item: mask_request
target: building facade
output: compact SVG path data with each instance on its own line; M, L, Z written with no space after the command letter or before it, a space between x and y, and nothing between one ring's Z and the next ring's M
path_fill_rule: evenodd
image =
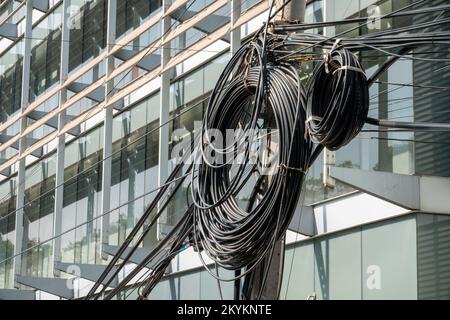
M242 41L253 34L267 17L269 0L36 0L17 1L4 0L0 7L0 298L50 299L83 297L142 214L175 165L181 141L194 136L211 92L222 70ZM450 298L450 201L449 134L432 132L386 132L367 127L350 145L334 153L326 151L309 172L299 210L302 219L294 218L287 235L283 282L280 295L281 299L409 299ZM448 48L432 46L415 50L411 55L396 62L370 89L370 116L389 120L450 123L450 114L445 106L450 97L450 79L447 62L412 59L407 57L449 58ZM203 267L195 251L188 249L173 260L171 271L152 292L153 299L201 299L220 298L217 283ZM409 4L410 0L307 0L305 22L310 23L383 15ZM448 0L427 1L428 8L442 8L426 14L407 15L378 21L353 31L353 36L400 28L449 17ZM165 215L150 233L130 265L157 243L186 210L187 182L170 204ZM360 57L368 75L386 60L386 55L367 50ZM349 24L322 26L306 31L332 36L353 26ZM225 281L221 288L225 298L233 298L233 285ZM118 299L136 299L137 291L130 286ZM450 30L448 23L435 30ZM221 269L221 275L231 277L230 272Z

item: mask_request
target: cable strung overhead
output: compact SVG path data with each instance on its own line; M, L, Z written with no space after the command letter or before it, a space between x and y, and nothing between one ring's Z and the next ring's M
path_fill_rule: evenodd
M316 68L312 76L310 84L308 88L307 119L306 121L309 135L313 141L331 150L336 150L349 143L352 139L358 135L364 125L368 113L369 105L369 89L365 73L361 65L355 56L345 48L333 48L329 53L325 55L325 59Z
M140 298L145 300L161 278L174 256L185 249L187 241L199 252L204 252L218 266L237 271L235 278L222 279L208 268L205 269L219 280L232 281L248 275L266 258L273 255L275 243L285 234L298 203L306 173L323 149L337 150L352 141L362 129L365 123L396 128L445 130L449 125L393 123L367 117L369 109L369 88L395 61L423 45L450 46L450 32L428 32L428 28L450 22L446 17L414 26L419 33L398 36L405 28L376 32L364 36L346 37L347 33L359 27L351 28L332 37L306 33L292 34L277 34L269 31L308 29L305 25L276 25L269 28L272 6L266 24L237 51L225 68L210 97L196 144L195 162L189 168L191 174L189 208L173 229L125 279L106 296L111 298L118 293L146 266L151 270L142 276L139 288ZM178 165L139 221L91 291L87 298L96 297L95 290L108 274L129 245L133 243L130 252L112 275L117 275L174 195L173 190L155 214L151 215L183 167ZM390 56L369 78L358 59L359 53L371 50ZM383 19L404 14L420 14L420 10L404 11L424 2L419 0L376 19ZM249 190L250 197L245 209L240 202L243 190ZM226 137L229 130L238 132L231 141L220 141L219 136ZM407 59L433 61L437 59L412 56ZM261 277L263 288L268 271L267 267ZM175 190L179 189L185 178L177 180ZM142 232L137 241L133 241L138 232ZM450 61L446 57L438 61ZM106 286L99 293L105 292Z
M269 55L265 63L263 47L264 35L242 46L227 66L220 78L211 96L204 118L202 132L204 143L199 147L201 155L194 168L198 169L196 175L192 175L192 196L194 203L194 241L220 266L231 270L255 266L267 253L273 242L283 236L295 210L304 178L309 166L313 147L310 139L305 133L306 107L305 94L298 70L290 63L274 63ZM277 133L277 163L271 163L274 170L263 196L257 205L247 211L238 206L237 195L247 182L247 169L250 158L251 149L257 130L263 119L270 124L270 129ZM225 134L228 129L238 129L240 125L250 135L241 145L241 154L245 155L241 164L225 162L221 166L206 160L205 149L209 147L213 148L219 159L233 159L238 142L224 148L215 148L208 133L212 128ZM273 118L272 124L266 117Z

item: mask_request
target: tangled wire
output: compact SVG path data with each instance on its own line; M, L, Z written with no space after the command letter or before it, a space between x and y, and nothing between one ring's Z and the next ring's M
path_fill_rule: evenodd
M194 205L194 243L199 250L203 250L219 266L233 270L247 269L240 277L251 271L273 248L274 243L283 236L295 211L306 173L317 156L324 147L335 150L350 142L361 130L368 113L368 87L364 72L356 57L343 47L335 46L317 66L305 91L302 83L298 66L290 61L277 60L276 51L270 47L280 49L277 39L260 36L246 43L234 56L223 72L212 94L204 117L201 135L203 139L192 179L191 188ZM260 175L246 209L240 207L237 198L257 167L264 167L264 159L259 158L249 169L252 147L258 138L258 130L265 128L277 133L277 162L269 176ZM216 130L225 135L227 130L239 128L251 132L242 139L236 139L229 145L216 144L210 132ZM243 162L236 163L225 159L236 159L237 154L243 157ZM259 187L262 180L265 184L264 193ZM215 157L211 158L209 149ZM256 194L260 198L255 201Z
M276 241L283 237L298 204L307 171L324 148L335 150L350 142L361 130L368 113L368 87L364 72L356 57L342 45L334 45L317 64L312 75L305 73L297 60L280 58L284 52L291 50L289 42L280 41L278 36L260 32L241 47L225 68L212 93L205 113L200 134L198 138L196 160L190 167L192 203L184 216L158 245L106 298L112 298L146 266L153 266L140 287L139 297L145 300L160 280L173 257L186 248L187 238L198 252L204 251L218 266L231 270L246 270L231 279L223 279L206 267L211 276L223 281L233 281L249 274L267 257L272 257ZM133 248L111 277L106 278L116 262L161 200L168 187L169 183L160 190L122 246L88 296L93 297L98 284L105 279L113 279L157 220L175 193L173 191L146 227ZM245 209L240 200L243 190L251 190ZM183 162L174 169L168 180L172 182L182 167ZM178 181L174 190L179 189L185 178ZM225 145L216 136L227 136ZM230 140L227 135L229 130L235 132ZM308 82L302 84L302 78L309 78Z
M305 112L306 104L303 87L297 70L292 65L267 63L263 68L262 42L254 41L241 48L226 68L213 92L203 120L202 135L206 143L202 144L200 160L192 180L192 197L195 205L194 214L194 239L218 265L230 269L238 269L256 265L271 247L269 244L280 238L286 229L297 204L305 173L309 166L312 144L309 138L305 136ZM256 164L249 166L251 150L258 132L261 128L265 128L277 133L277 157L275 163L270 164L274 169L264 195L258 204L246 210L238 205L237 196L248 180L249 176L255 173ZM225 135L227 130L240 128L249 133L245 139L233 141L232 145L221 148L214 146L208 130L217 130ZM219 159L233 159L240 147L243 158L239 163L225 161L221 164L209 161L205 153L206 147L211 147ZM262 118L266 120L263 127L261 125Z

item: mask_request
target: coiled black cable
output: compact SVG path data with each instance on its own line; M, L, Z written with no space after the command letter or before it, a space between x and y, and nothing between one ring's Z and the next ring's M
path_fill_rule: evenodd
M268 59L267 65L263 68L262 41L252 41L240 49L225 69L212 95L205 114L202 131L204 138L200 160L196 167L197 176L192 179L192 197L195 205L194 214L194 237L196 242L217 265L233 270L247 268L240 278L250 271L270 250L274 241L283 236L295 210L304 178L308 168L313 145L308 136L305 136L306 99L297 69L289 64L274 64ZM250 155L250 150L257 135L256 131L262 119L272 118L272 130L278 134L278 156L274 174L270 176L263 197L249 210L244 210L238 205L237 194L246 181L246 169ZM240 125L251 132L244 142L234 142L234 147L243 146L244 164L229 163L219 164L206 160L204 152L207 147L213 147L214 143L208 133L208 129L214 129L224 133L229 129L237 129ZM215 148L216 153L227 159L236 152L236 148Z
M367 117L369 106L369 92L368 83L363 68L354 54L344 48L333 49L320 64L316 67L308 87L307 116L306 122L308 131L312 141L321 145L331 150L336 150L347 144L361 131Z
M267 33L270 17L265 26L235 54L220 78L211 96L205 115L201 132L203 140L198 144L200 162L192 167L191 192L193 204L169 235L122 282L121 287L151 262L158 261L144 282L140 296L145 299L161 278L171 259L182 249L187 237L199 252L204 250L215 264L231 270L242 270L231 281L251 274L267 256L270 260L273 254L274 243L284 235L297 204L306 172L324 147L336 150L349 143L361 130L365 122L381 125L381 120L367 118L368 108L368 86L397 59L392 58L382 66L367 80L363 69L353 52L368 50L376 50L399 58L416 46L428 44L450 45L448 33L426 33L418 35L395 35L406 30L399 28L363 36L341 39L339 47L336 39L310 34L275 35ZM251 150L256 144L261 151L264 147L259 144L261 128L267 129L278 138L276 142L278 157L273 173L267 177L259 174L246 210L240 207L238 201L239 194L259 168L266 165L265 161L251 162ZM226 130L238 128L251 131L248 135L239 136L231 145L223 147L217 144L215 138L208 133L208 129L214 129L226 136ZM300 81L298 61L320 61L309 81L306 94ZM109 271L140 228L140 222L106 271ZM441 20L414 26L419 29L448 22L445 18ZM262 280L262 290L270 262L256 274ZM330 51L323 60L313 49L320 49ZM382 17L386 18L424 0L419 1ZM215 159L207 157L207 148L212 148ZM228 161L236 158L239 149L242 163ZM108 298L114 296L120 288L110 291ZM427 61L436 59L410 57L414 59ZM392 53L387 50L400 48L399 53ZM400 127L406 124L386 124ZM149 207L156 207L156 200ZM103 274L96 286L104 279Z

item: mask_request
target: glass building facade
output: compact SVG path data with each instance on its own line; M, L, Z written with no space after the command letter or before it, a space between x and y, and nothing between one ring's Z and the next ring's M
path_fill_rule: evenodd
M304 300L308 298L323 299L355 300L366 299L448 299L450 284L447 268L450 246L447 238L450 234L450 217L441 215L409 214L386 220L360 226L316 237L286 246L284 261L284 270L280 295L280 299ZM178 274L166 276L150 295L154 299L221 299L216 280L202 267ZM233 299L233 283L222 282L221 288L224 299ZM135 289L131 288L124 291L122 298L134 299L138 296ZM232 278L233 274L225 270L220 270L219 275L225 278Z
M267 13L268 1L247 0L217 1L203 0L175 1L123 0L52 0L42 9L27 2L5 1L0 10L0 22L17 26L16 37L0 36L0 289L27 289L31 287L15 281L15 275L36 278L72 277L68 272L55 272L55 263L103 265L109 261L103 247L120 245L153 199L162 177L167 176L177 160L171 156L182 138L194 135L216 81L230 57L230 50L259 28ZM447 215L409 213L403 216L355 226L287 244L281 299L304 299L314 295L317 299L450 298L445 266L450 253ZM450 113L445 110L450 90L439 89L450 86L448 72L440 72L445 64L406 59L400 59L370 89L370 116L384 119L425 122L450 122ZM450 167L447 160L447 133L372 132L368 130L343 149L336 152L336 166L340 167L396 173L450 177ZM374 13L385 14L409 4L410 0L392 1L315 0L307 2L305 22L319 22L369 16ZM217 283L204 269L198 267L179 271L164 278L151 295L155 299L199 299L218 298ZM323 186L323 157L319 158L307 177L305 203L312 206L356 192L338 181L334 187ZM176 194L159 226L152 229L141 247L149 250L186 210L185 192L187 183ZM354 35L372 33L432 20L435 16L420 15L420 22L404 17L383 20L379 25L358 28ZM360 58L368 73L373 72L387 57L368 50ZM446 48L427 47L413 52L414 56L431 55L442 58ZM332 36L354 25L346 24L338 27L325 27L308 31ZM232 298L233 286L224 281L222 289L225 298ZM136 291L126 289L122 298L135 298ZM430 7L449 3L445 0L432 0ZM171 77L168 85L160 81L161 73ZM439 18L446 18L449 12L443 12ZM164 32L164 23L171 27Z

